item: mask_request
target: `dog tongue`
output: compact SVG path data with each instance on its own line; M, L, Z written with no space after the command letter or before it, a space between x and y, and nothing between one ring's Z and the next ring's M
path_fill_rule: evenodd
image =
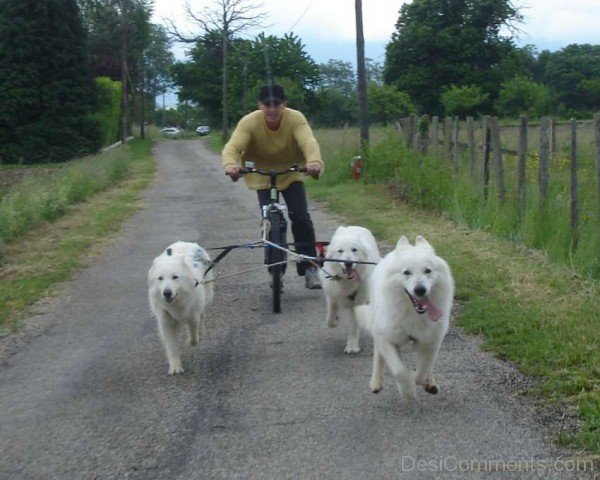
M429 298L425 298L423 302L427 309L427 311L431 319L431 320L436 321L440 319L443 315L443 313Z
M361 283L362 281L362 280L357 270L355 268L352 273L353 280L354 279L357 283Z

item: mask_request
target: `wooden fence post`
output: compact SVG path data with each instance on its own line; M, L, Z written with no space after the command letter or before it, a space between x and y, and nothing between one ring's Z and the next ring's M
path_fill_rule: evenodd
M460 165L460 145L459 132L460 134L459 127L459 117L455 116L453 120L453 165L455 172L458 172Z
M418 132L417 129L418 122L418 118L415 114L410 117L410 148L414 150L418 149L417 140L417 136Z
M504 171L503 166L502 151L500 133L499 125L497 117L491 117L491 133L494 157L497 194L501 203L504 203L505 197Z
M474 124L474 119L471 115L466 118L467 137L468 147L469 169L471 177L474 177L475 168L476 160L475 147Z
M525 210L526 194L526 163L528 143L528 121L526 116L522 115L520 117L519 134L518 157L518 215L519 219L522 219Z
M452 117L444 117L444 153L446 161L451 161L452 151L451 152L452 144L451 146L452 128Z
M578 200L577 169L577 124L576 119L572 118L571 121L571 150L570 181L570 212L571 234L571 248L573 252L577 250L579 239L578 225L579 221Z
M550 149L552 159L555 159L557 155L557 134L556 130L557 130L556 120L553 116L551 119L551 151Z
M433 116L432 119L432 135L433 153L437 156L439 152L439 117L437 116Z
M418 128L420 136L420 142L419 149L420 153L425 154L427 153L429 145L429 132L430 120L428 114L421 117L419 123Z
M487 116L483 116L482 123L482 137L483 167L483 190L484 200L487 200L488 196L490 170L489 169L490 145L490 140L489 121L490 117L486 115Z
M540 206L545 206L548 194L549 174L550 141L551 121L549 117L542 117L540 125L540 156L538 172L538 178L539 198Z

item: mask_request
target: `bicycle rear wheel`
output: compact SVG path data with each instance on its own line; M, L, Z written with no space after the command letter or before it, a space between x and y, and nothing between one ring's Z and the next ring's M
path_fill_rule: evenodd
M272 281L271 285L272 289L272 304L274 313L281 313L281 296L283 288L283 274L285 270L285 264L280 263L286 259L286 252L269 246L269 261L268 263L272 265L269 269L271 275ZM286 222L280 212L270 212L269 217L270 225L269 240L274 243L280 245L285 245L286 241Z

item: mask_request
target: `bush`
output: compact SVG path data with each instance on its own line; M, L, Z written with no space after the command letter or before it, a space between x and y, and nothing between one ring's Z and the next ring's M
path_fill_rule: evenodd
M99 77L95 79L96 93L96 111L92 114L92 118L99 124L102 145L107 146L117 141L119 137L120 117L121 83L118 81L113 81L107 77Z
M489 99L489 95L484 93L478 86L473 85L460 87L455 85L452 85L443 91L441 98L441 103L443 104L446 115L457 115L463 117L473 115L471 116L479 116L483 107Z
M536 117L540 117L549 113L550 105L550 93L546 86L536 83L526 78L518 76L502 84L497 104L499 114L510 117L516 117L521 114L526 114Z

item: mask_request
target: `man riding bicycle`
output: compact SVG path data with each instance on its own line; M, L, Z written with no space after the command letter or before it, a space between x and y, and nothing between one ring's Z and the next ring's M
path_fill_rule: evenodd
M295 165L306 166L308 175L317 180L324 169L319 146L305 117L301 112L288 108L284 88L276 84L269 84L261 88L258 101L258 110L244 116L239 122L222 153L222 162L226 173L234 181L239 180L241 164L245 160L252 161L257 169L285 169ZM297 252L312 257L316 256L314 227L309 213L304 185L305 173L289 173L277 177L277 187L286 202ZM248 174L244 176L247 188L257 191L260 207L269 203L269 178L255 174ZM298 274L305 277L305 287L311 289L321 289L321 284L316 268L306 261L297 263Z

